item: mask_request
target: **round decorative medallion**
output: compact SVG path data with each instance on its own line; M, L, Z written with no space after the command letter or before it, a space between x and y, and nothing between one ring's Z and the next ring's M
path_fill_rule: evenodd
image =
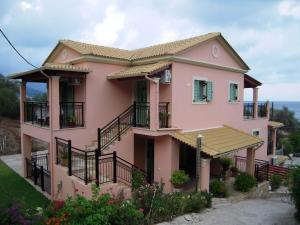
M67 49L64 49L62 53L62 57L64 60L67 59L68 53Z
M216 57L220 57L219 56L220 51L218 46L217 45L213 45L212 48L212 53L213 57L218 58Z

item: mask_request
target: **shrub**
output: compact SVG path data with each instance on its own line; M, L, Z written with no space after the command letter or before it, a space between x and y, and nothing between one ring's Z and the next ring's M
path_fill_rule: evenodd
M215 180L210 183L210 191L214 197L222 197L220 198L228 197L228 195L227 188L224 181L216 180Z
M133 169L132 176L132 189L134 190L140 187L145 184L145 177L144 175L140 170L136 169L134 171Z
M234 185L236 189L237 190L243 192L247 192L256 185L256 181L255 178L248 174L244 172L242 173L240 173L236 178Z
M200 192L196 193L194 193L190 195L188 195L188 198L186 206L184 211L185 213L198 212L204 208L205 208L207 204L207 200L205 196Z
M271 187L273 191L277 190L280 186L282 182L282 177L279 175L273 174L275 175L272 175L270 179L271 183Z
M297 218L300 222L300 168L296 169L294 169L291 174L292 182L292 197L295 204L295 205L297 212L295 214L296 220Z
M189 175L184 172L186 171L180 170L176 170L178 171L174 171L172 175L170 180L171 182L174 186L178 185L182 185L186 183L190 180Z

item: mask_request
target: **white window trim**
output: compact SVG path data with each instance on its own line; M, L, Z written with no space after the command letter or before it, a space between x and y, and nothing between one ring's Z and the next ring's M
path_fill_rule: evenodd
M240 92L239 94L240 90L240 83L237 81L229 81L228 86L228 102L233 104L241 102L240 101ZM237 84L238 88L237 89L237 100L235 101L230 101L230 84Z
M197 80L204 81L208 82L209 80L208 78L204 77L195 76L193 77L192 86L192 104L195 105L201 105L210 103L206 101L194 102L194 81Z
M259 135L254 137L261 137L260 136L261 132L260 134L260 129L256 128L258 129L252 129L251 135L252 134L254 136L254 132L259 132Z

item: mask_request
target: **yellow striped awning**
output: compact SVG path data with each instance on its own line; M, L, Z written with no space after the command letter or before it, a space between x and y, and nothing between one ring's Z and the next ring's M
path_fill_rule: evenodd
M171 134L172 137L179 141L192 147L196 149L197 148L196 143L198 135L203 135L202 143L202 147L201 151L202 151L210 156L215 157L235 151L241 150L252 147L257 148L261 146L265 142L259 138L247 133L237 129L225 125L221 127L203 130L187 132L180 132L178 131Z
M269 121L268 126L269 126L273 128L280 128L284 126L284 124L280 122L273 121Z

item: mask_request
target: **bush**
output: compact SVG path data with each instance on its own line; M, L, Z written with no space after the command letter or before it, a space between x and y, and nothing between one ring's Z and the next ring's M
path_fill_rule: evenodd
M145 184L145 177L144 175L140 170L136 169L134 171L133 169L132 176L132 189L134 190L140 187Z
M247 192L256 185L256 181L255 178L248 174L243 172L244 173L240 173L236 178L234 185L236 189L237 190L243 192Z
M282 177L279 175L273 174L275 175L272 175L270 179L271 183L271 187L273 191L277 190L280 186L282 182Z
M230 158L224 157L226 158L221 158L221 163L224 171L227 171L229 168L231 164L232 166L232 159Z
M297 212L295 214L296 220L297 218L300 222L300 168L296 169L293 169L292 174L291 172L292 184L292 197L295 204L295 205Z
M200 192L196 193L195 193L188 196L187 203L184 211L185 213L198 212L206 207L207 203L207 200L205 196Z
M171 182L174 186L178 185L182 185L186 183L190 180L189 175L184 172L186 171L180 170L176 170L178 171L174 171L172 175L170 180Z
M221 198L228 197L227 187L226 186L224 181L216 180L215 180L210 183L210 192L212 193L213 197L219 197Z

